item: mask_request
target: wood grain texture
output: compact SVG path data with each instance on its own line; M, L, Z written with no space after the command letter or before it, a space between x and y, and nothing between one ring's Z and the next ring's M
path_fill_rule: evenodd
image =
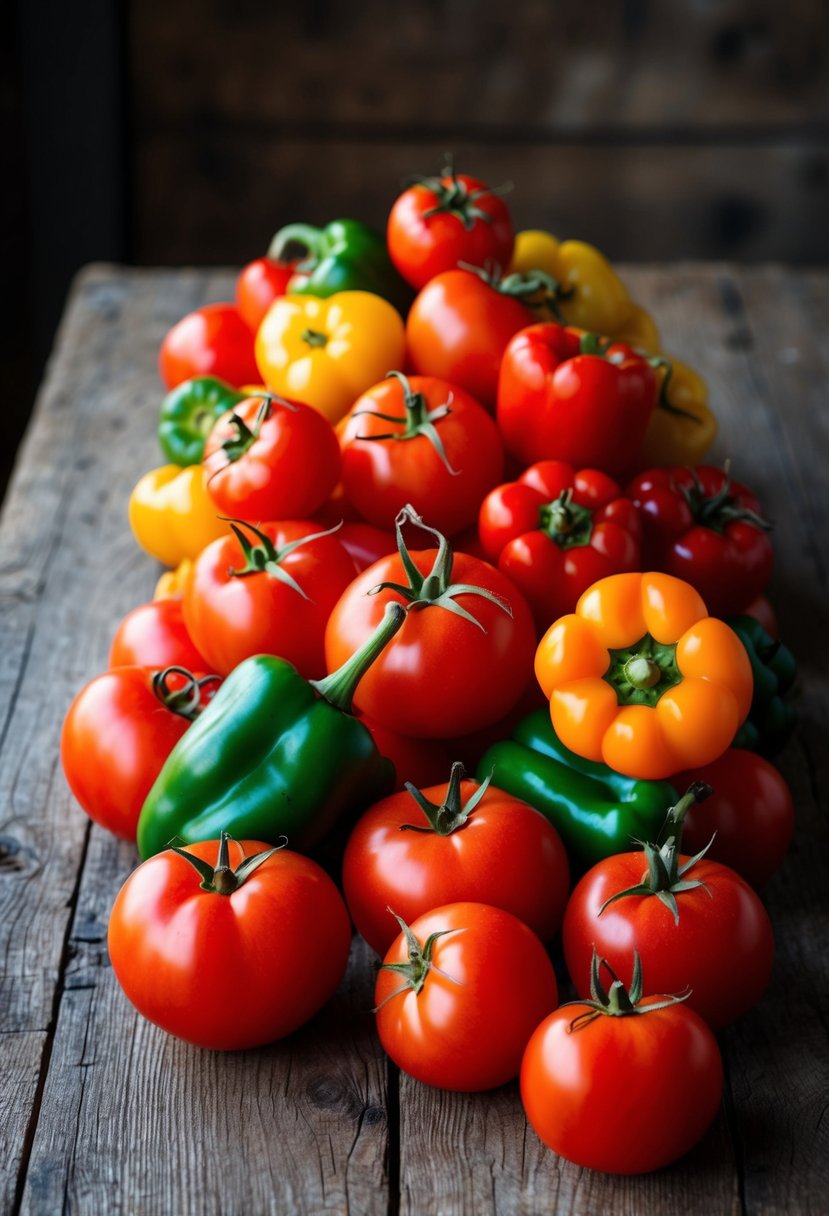
M632 293L658 316L667 348L705 372L722 429L715 455L733 455L736 475L755 485L776 526L777 567L771 589L785 635L801 658L800 727L781 764L795 794L798 824L794 850L767 893L779 953L770 990L758 1008L722 1036L729 1076L724 1111L703 1143L684 1161L649 1178L620 1180L576 1169L546 1151L523 1120L516 1085L473 1097L431 1091L386 1068L369 1016L374 968L366 948L356 945L347 979L333 1003L299 1034L264 1051L213 1056L172 1040L134 1014L117 987L105 954L106 921L115 891L135 861L134 849L87 825L65 789L56 754L60 723L72 694L103 666L111 633L120 616L150 593L156 570L136 549L127 530L124 503L136 477L158 460L152 433L160 395L153 367L164 329L194 305L230 294L229 273L123 271L96 267L80 280L0 524L0 594L5 644L0 650L0 1024L0 1210L101 1212L403 1212L408 1214L645 1212L822 1213L829 1177L827 1009L827 753L822 741L829 714L829 648L826 644L829 493L825 471L829 448L829 275L680 265L661 269L622 267Z

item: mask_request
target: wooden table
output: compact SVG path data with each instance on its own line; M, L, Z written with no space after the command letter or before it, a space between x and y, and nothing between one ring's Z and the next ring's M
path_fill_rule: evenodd
M732 455L735 474L756 486L776 529L777 566L771 590L785 636L800 658L800 729L781 762L796 799L798 831L791 855L766 892L779 946L772 984L760 1007L720 1037L728 1067L722 1112L702 1144L680 1164L645 1178L619 1179L584 1171L552 1156L525 1125L516 1085L473 1097L431 1091L400 1074L383 1058L370 1015L373 959L357 942L345 983L325 1011L289 1040L259 1051L218 1056L177 1042L134 1014L114 980L106 953L106 923L114 895L136 861L136 851L88 823L65 787L58 755L59 726L72 695L103 667L117 620L152 593L157 571L131 539L126 519L127 495L140 474L160 461L153 434L161 395L154 365L161 334L187 310L231 294L230 272L142 271L93 266L78 280L4 509L0 534L0 707L0 1210L4 1212L281 1213L657 1213L826 1212L829 1208L829 1077L827 969L829 647L824 639L829 626L829 274L681 264L624 271L634 295L660 318L667 347L704 372L722 428L715 456Z

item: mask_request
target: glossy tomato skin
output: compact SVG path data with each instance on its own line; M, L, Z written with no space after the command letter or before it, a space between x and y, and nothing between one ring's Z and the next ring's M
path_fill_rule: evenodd
M264 1045L289 1034L307 1021L332 995L344 973L350 948L351 930L346 909L330 877L312 860L283 848L266 861L230 896L202 890L198 873L185 859L167 849L146 861L131 874L117 896L109 921L108 942L112 965L122 989L141 1014L171 1034L197 1046L221 1050L237 1050ZM247 841L230 843L230 862L235 868L242 858L270 848L265 843ZM218 841L189 845L186 850L214 865L217 859Z
M476 902L461 902L434 909L409 926L422 946L432 933L451 930L435 942L431 969L419 994L411 990L393 996L401 986L401 975L381 969L375 987L377 1030L384 1050L398 1066L422 1083L453 1091L472 1092L498 1087L517 1075L525 1045L537 1024L558 1004L557 986L551 962L537 936L511 913ZM408 957L404 935L400 933L386 955L384 962L406 962Z
M394 534L388 531L363 522L347 520L337 534L337 538L344 548L348 551L354 562L356 571L360 573L379 560L396 552L396 540Z
M261 520L308 518L324 503L337 483L340 472L339 446L331 424L317 411L302 403L272 399L266 416L259 422L266 398L253 396L244 400L217 421L206 442L204 464L208 474L207 490L220 515L257 522ZM259 425L258 436L237 460L229 460L222 444L237 437L238 432L232 418L237 415L251 432Z
M453 582L485 587L510 604L512 615L480 596L463 593L455 601L480 621L483 630L440 605L427 605L410 610L402 628L361 680L354 699L356 708L402 735L430 738L450 738L477 730L504 716L519 699L531 678L535 638L531 613L522 596L502 574L484 562L460 553L454 556ZM325 648L328 671L334 671L361 645L380 622L386 602L402 599L393 589L367 594L380 583L390 581L405 585L407 581L400 556L395 555L377 562L357 577L334 608L326 630ZM412 561L423 575L430 571L437 551L411 551Z
M194 376L216 376L236 388L261 382L254 355L254 341L252 333L233 304L216 303L202 307L187 315L168 331L162 343L159 356L159 374L168 391Z
M61 759L67 781L75 797L91 818L121 838L134 841L139 814L148 793L169 754L190 725L189 719L165 707L152 690L154 670L144 667L129 666L115 668L93 679L74 698L64 720L61 736ZM172 675L169 682L172 689L185 685L183 677Z
M738 874L717 862L705 858L695 864L685 877L705 885L676 895L679 917L676 924L672 912L655 896L630 895L599 911L608 898L641 882L646 866L642 852L619 854L597 864L576 884L564 917L563 944L568 969L579 996L589 996L593 947L606 960L627 987L632 979L633 950L638 950L646 983L652 992L676 994L692 989L686 1004L717 1030L751 1009L761 998L770 978L774 947L769 917L755 892Z
M406 782L412 782L418 789L436 785L450 769L451 763L448 749L442 740L408 737L389 730L385 725L370 718L360 718L369 730L381 755L391 761L395 770L395 790L402 790Z
M458 269L445 272L432 279L417 296L410 310L406 326L406 342L409 361L415 372L445 379L465 390L490 411L495 407L501 358L509 342L518 331L532 324L534 318L531 310L516 298L501 293L470 271Z
M503 450L495 423L485 409L465 391L438 377L412 376L407 380L412 394L420 394L430 412L448 405L449 412L433 424L444 448L445 460L425 433L401 440L406 424L403 386L398 379L386 379L359 398L339 428L344 493L363 518L381 528L392 529L400 507L410 502L419 513L427 515L432 526L451 536L475 521L481 499L503 475ZM393 423L380 415L401 419ZM371 438L393 434L398 438Z
M648 362L624 343L612 343L605 357L581 352L582 331L547 323L531 325L515 335L504 350L497 389L497 421L506 450L525 465L547 459L566 461L574 466L599 469L613 476L628 474L635 467L657 396L657 379Z
M481 268L493 263L504 270L509 265L514 243L514 232L506 204L481 181L464 174L444 175L440 180L441 186L449 190L457 182L468 196L475 191L474 207L489 218L471 217L471 225L466 227L461 217L445 209L429 215L440 203L439 195L426 184L415 184L403 192L394 203L387 223L387 241L391 257L400 274L414 289L419 290L440 273L455 269L461 261Z
M238 312L250 330L255 333L266 313L275 299L287 293L289 283L295 273L295 262L283 262L267 257L260 257L247 264L240 273L237 279L235 293ZM257 378L250 383L256 383Z
M673 779L678 789L685 789L693 781L703 781L712 787L713 794L690 808L684 821L683 843L688 852L695 853L710 843L707 856L733 869L755 888L763 887L781 865L792 839L794 828L794 811L792 795L782 774L760 755L743 749L731 748L716 761L691 772L680 774Z
M299 585L306 599L292 586L264 569L240 576L230 573L245 566L245 557L237 537L230 535L207 546L195 561L186 580L183 604L184 618L191 636L206 656L211 668L225 676L244 659L256 654L275 654L290 661L306 679L320 678L325 672L324 635L330 612L356 574L352 558L334 536L319 536L296 548L279 562L279 568ZM320 533L317 525L301 521L262 524L260 529L278 551L294 541Z
M389 906L408 923L437 906L468 900L506 909L529 926L542 941L549 941L560 925L569 889L569 871L566 853L557 832L539 811L491 786L463 825L444 837L436 833L406 830L409 825L427 827L427 820L408 791L395 794L374 805L360 819L349 840L343 861L343 888L351 916L359 932L378 954L384 955L400 930L388 912ZM447 794L447 781L422 790L427 799L440 806ZM461 799L465 804L478 788L478 783L467 779L461 783Z
M116 631L110 649L108 667L142 666L160 669L170 666L179 666L191 670L209 671L210 665L193 643L184 621L181 599L152 600L132 610L121 622Z
M556 1153L580 1166L612 1174L634 1175L659 1169L685 1154L697 1143L715 1117L720 1103L723 1079L722 1059L714 1036L703 1020L683 1004L626 1017L599 1016L570 1030L575 1019L590 1012L589 1007L576 1002L559 1008L539 1025L527 1045L521 1068L521 1096L527 1118L541 1139ZM657 1002L660 997L645 997L642 1006Z

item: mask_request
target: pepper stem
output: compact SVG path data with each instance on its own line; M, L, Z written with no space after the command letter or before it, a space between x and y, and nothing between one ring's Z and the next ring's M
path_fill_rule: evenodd
M295 223L284 227L277 232L270 243L267 256L277 261L282 260L285 251L291 243L301 246L307 253L309 262L314 262L306 268L312 269L320 259L322 246L324 239L324 233L322 229L307 224Z
M347 713L351 712L354 694L361 679L385 647L401 627L406 617L406 612L402 605L396 602L388 602L383 617L375 630L357 651L339 668L321 680L308 681L321 697L337 708Z

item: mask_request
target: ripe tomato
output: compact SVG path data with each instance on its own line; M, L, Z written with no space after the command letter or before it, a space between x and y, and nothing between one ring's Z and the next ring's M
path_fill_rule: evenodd
M238 312L251 331L256 332L265 314L275 299L286 294L290 280L295 276L296 261L282 262L266 256L255 259L244 267L237 278L235 294Z
M680 1157L696 1144L717 1114L723 1083L722 1059L714 1036L702 1019L680 1002L659 1008L660 996L636 1001L638 1012L627 1016L599 1014L589 1005L577 1002L562 1006L538 1026L527 1045L521 1068L521 1096L527 1118L541 1139L556 1153L583 1167L610 1173L632 1175L659 1169Z
M211 697L218 685L218 680L201 689L194 685L195 676L189 680L179 672L171 672L162 682L159 673L143 666L118 667L92 680L76 695L65 716L61 736L61 759L67 782L81 806L91 818L121 838L135 841L138 818L147 795L170 752L192 722L191 715Z
M631 979L631 950L640 953L644 973L653 992L677 994L691 988L687 1003L715 1030L728 1024L757 1004L769 981L773 957L773 937L769 918L757 895L736 872L705 857L688 869L682 878L695 886L675 894L677 916L655 895L629 894L602 908L610 898L641 883L648 863L640 850L607 858L592 868L575 887L565 913L563 935L565 959L577 992L583 996L589 992L591 959L594 947L626 984ZM680 866L690 859L683 854Z
M331 614L324 639L328 671L338 668L378 626L388 601L412 603L402 628L361 680L354 699L356 708L402 735L431 738L448 738L477 730L506 715L529 683L534 647L534 628L530 612L522 596L504 576L486 563L461 553L453 557L441 536L441 549L406 552L406 556L425 583L420 592L404 593L389 586L373 594L367 594L384 582L405 586L410 578L401 555L388 556L367 569L349 586ZM468 587L482 589L503 603L469 592ZM474 617L473 621L455 611L455 607ZM432 580L424 581L438 567L440 571Z
M284 849L274 852L231 893L202 889L199 872L178 852L169 849L148 859L131 874L116 898L109 920L108 943L113 969L127 997L143 1016L186 1042L211 1049L236 1050L260 1046L291 1033L309 1019L332 995L345 971L352 933L345 906L330 877L312 860ZM187 846L186 851L212 870L220 842L210 841ZM234 861L269 849L268 844L234 840L229 849Z
M402 790L406 782L411 782L419 788L436 784L451 766L447 748L442 740L411 738L389 730L383 725L370 718L360 718L371 734L379 752L394 765L395 773L395 790Z
M361 522L346 521L337 534L337 538L342 546L348 551L354 562L358 574L383 557L396 552L395 537L392 533Z
M194 642L205 654L212 669L225 676L244 659L256 654L275 654L290 661L307 680L325 675L324 632L331 610L355 576L354 562L334 536L320 532L315 524L291 521L283 523L265 523L259 529L249 525L233 525L234 533L207 546L194 563L186 583L183 603L184 619Z
M533 807L485 783L483 798L467 807L481 787L473 780L461 781L462 765L453 766L452 780L424 789L396 793L371 807L360 819L349 839L343 862L343 888L351 916L359 932L379 955L386 952L399 931L388 912L389 906L408 923L437 906L471 899L507 910L526 923L544 942L551 938L560 925L569 889L569 870L565 850L553 826ZM429 817L421 807L421 798L431 805Z
M400 273L413 288L419 289L441 272L452 270L461 262L484 268L491 264L505 270L513 253L514 233L508 210L502 199L481 181L464 174L457 174L449 167L441 177L419 179L399 196L392 207L387 226L387 241L391 258Z
M300 402L290 402L266 394L247 398L218 420L206 441L204 463L208 476L207 487L210 498L222 515L258 522L270 519L303 519L313 514L326 500L338 481L340 469L339 446L331 424L316 410Z
M468 393L439 378L415 376L409 379L396 372L360 396L339 428L342 457L342 478L345 495L366 521L390 530L401 507L409 501L418 511L427 511L432 525L450 536L474 522L481 499L503 474L503 451L494 420Z
M507 911L474 902L458 902L438 908L418 918L405 934L401 932L384 958L384 967L411 964L413 987L399 970L380 970L375 987L377 1030L383 1048L399 1067L423 1083L444 1089L467 1092L485 1090L504 1084L517 1074L525 1046L534 1028L558 1003L555 974L541 942L525 924Z
M457 269L444 272L430 281L417 296L411 308L406 325L406 342L410 364L415 372L442 378L465 390L491 411L495 404L502 356L513 335L534 323L533 313L519 298L502 292L471 271Z
M138 606L123 619L117 629L110 648L108 667L141 666L161 669L171 666L183 667L192 670L208 671L210 665L193 643L184 621L181 599L160 599Z
M762 887L779 868L791 842L794 828L794 812L792 795L782 774L769 762L755 753L732 747L713 763L690 772L677 775L672 781L680 789L692 781L704 781L713 788L713 794L705 801L691 808L685 821L683 839L685 849L694 854L711 842L707 856L732 868L755 888Z
M202 307L187 315L168 331L162 343L159 355L159 374L168 391L192 377L210 375L221 379L236 387L259 383L260 379L254 355L254 336L233 305L228 303L216 303Z

